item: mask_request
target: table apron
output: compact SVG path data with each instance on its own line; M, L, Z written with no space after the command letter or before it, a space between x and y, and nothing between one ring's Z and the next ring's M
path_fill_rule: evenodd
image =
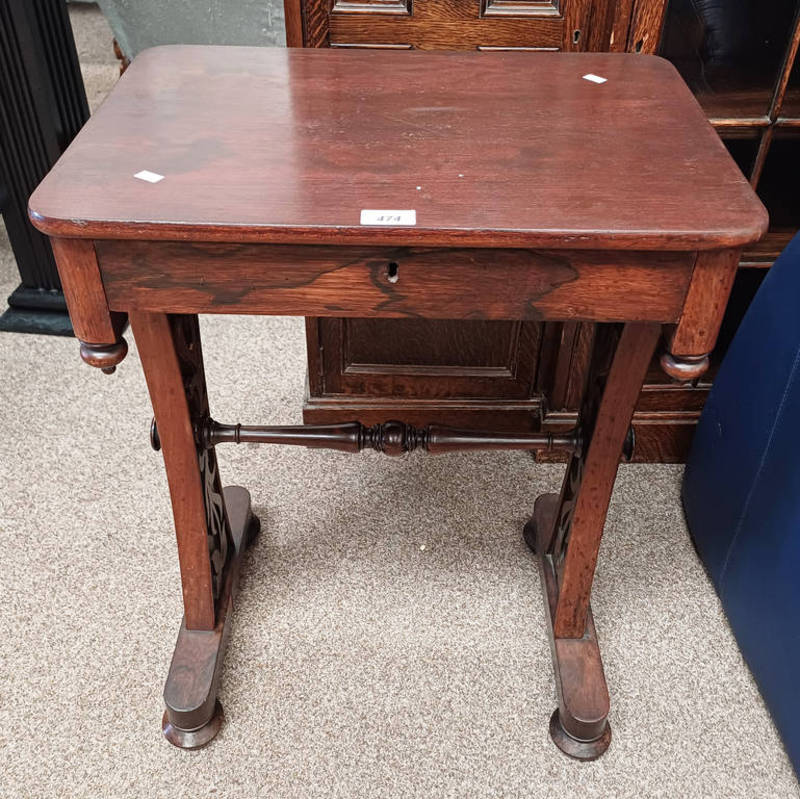
M100 240L95 245L109 308L121 311L141 310L174 313L239 313L310 316L457 319L581 319L612 322L622 321L673 322L679 320L695 260L695 253L517 249L375 247L198 243Z

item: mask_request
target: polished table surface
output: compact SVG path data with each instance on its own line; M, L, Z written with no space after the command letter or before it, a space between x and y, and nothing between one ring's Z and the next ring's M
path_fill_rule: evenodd
M223 241L401 244L418 245L625 247L684 249L742 245L760 237L767 223L764 211L676 70L662 58L621 54L352 52L257 48L170 46L149 50L136 60L30 201L38 227L51 235ZM415 209L416 227L376 228L359 225L361 209ZM142 169L165 175L162 182L152 185L133 178ZM601 85L582 78L588 73L607 78Z
M158 48L140 56L29 201L33 223L50 236L83 360L110 373L125 356L124 327L131 323L153 403L152 444L162 450L171 494L184 602L184 617L165 689L164 734L175 745L191 749L209 743L223 722L217 692L244 548L259 526L244 488L222 488L214 447L229 443L288 444L390 454L485 449L560 450L569 460L560 494L538 496L523 536L538 558L559 705L550 721L550 736L565 753L580 759L598 758L611 743L610 702L589 601L617 464L635 445L629 422L656 345L663 340L662 367L675 380L695 380L707 368L743 247L766 231L766 213L674 69L663 60L647 56L596 54L345 52L183 46ZM240 313L343 317L579 321L589 363L577 427L563 435L502 433L390 420L368 427L354 419L333 425L249 426L217 423L209 408L197 314ZM361 224L363 211L415 211L417 223ZM157 176L152 183L135 177L145 170Z

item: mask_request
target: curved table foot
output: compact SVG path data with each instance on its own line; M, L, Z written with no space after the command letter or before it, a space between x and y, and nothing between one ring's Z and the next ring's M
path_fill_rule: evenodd
M587 741L574 738L566 732L560 718L560 711L557 707L551 717L549 727L550 736L558 748L572 758L584 761L591 761L600 757L609 747L611 740L611 725L606 721L602 734L597 738Z
M210 743L220 730L224 720L224 716L221 704L217 699L211 718L205 724L195 729L184 729L174 725L170 720L170 712L166 709L162 718L162 731L165 738L171 743L177 747L185 749L199 749Z
M545 602L547 620L559 706L550 719L550 734L555 744L570 757L582 760L592 760L601 756L609 746L611 739L611 729L607 720L610 704L593 618L590 610L584 635L580 638L559 638L554 635L553 623L558 597L558 578L551 547L559 498L557 494L545 494L536 499L533 519L525 526L524 535L525 540L537 556Z
M223 490L234 546L234 553L228 564L219 601L216 626L211 630L188 630L182 622L164 691L165 709L161 728L166 739L176 747L194 749L207 745L220 730L224 717L217 693L227 641L230 631L234 599L238 590L239 569L245 548L253 541L261 526L251 510L249 493L241 487L228 487Z

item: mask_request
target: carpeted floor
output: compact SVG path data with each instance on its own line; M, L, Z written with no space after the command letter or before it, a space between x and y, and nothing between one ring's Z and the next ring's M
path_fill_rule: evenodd
M0 661L0 797L9 797L529 797L798 797L798 785L687 536L679 504L680 467L624 466L614 495L594 593L594 606L612 698L613 743L605 757L592 765L570 762L550 744L546 726L555 701L537 572L519 532L538 492L557 489L562 467L535 464L523 454L482 454L398 459L247 446L219 450L226 482L248 485L265 529L248 557L220 694L228 722L212 747L194 754L175 750L160 737L161 693L181 615L177 562L162 461L146 441L151 413L135 347L112 378L83 365L72 340L0 333L0 403L4 428L0 446L0 544L3 550ZM304 376L303 326L299 319L204 318L212 408L220 420L299 422ZM116 78L109 32L94 8L71 7L90 97L96 104ZM8 241L0 239L0 297L17 285Z

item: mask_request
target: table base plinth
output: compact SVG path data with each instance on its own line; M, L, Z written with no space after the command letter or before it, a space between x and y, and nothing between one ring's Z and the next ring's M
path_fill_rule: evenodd
M164 691L165 710L162 721L162 730L166 739L175 746L186 749L197 749L209 744L219 731L223 722L222 706L217 698L218 685L230 630L235 598L238 591L239 571L244 552L260 531L260 521L252 513L249 493L241 487L225 487L224 498L231 530L234 552L227 565L215 628L211 630L190 630L182 623Z
M554 623L559 591L557 571L551 550L553 532L559 507L559 495L545 493L536 499L532 520L525 526L524 539L537 557L544 598L558 700L558 707L552 715L549 728L551 737L558 748L571 757L581 760L595 760L605 752L611 741L611 729L607 720L610 702L591 610L588 614L585 632L581 638L560 638L555 635Z

